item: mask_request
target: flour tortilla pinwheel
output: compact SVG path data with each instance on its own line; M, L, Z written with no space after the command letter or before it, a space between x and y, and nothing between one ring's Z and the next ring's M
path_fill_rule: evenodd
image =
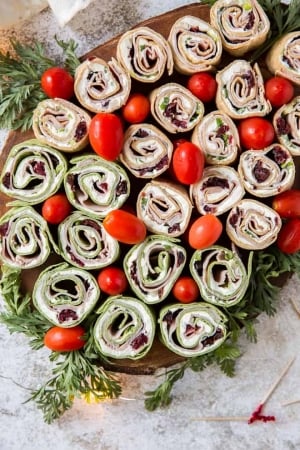
M109 297L101 306L98 311L99 317L94 327L93 335L96 346L100 354L113 359L121 359L128 358L134 360L144 357L150 351L155 335L155 318L153 313L149 307L140 300L133 297L125 296L117 296L113 297Z
M284 147L288 149L290 153L294 156L300 156L300 96L296 96L292 101L278 109L275 113L273 119L273 123L276 134L278 140Z
M274 75L283 77L290 80L297 85L300 86L300 31L294 31L286 34L276 41L266 56L266 63L268 68Z

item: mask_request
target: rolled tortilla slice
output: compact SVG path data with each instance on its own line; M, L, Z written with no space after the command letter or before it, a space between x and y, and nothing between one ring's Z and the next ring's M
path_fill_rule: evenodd
M52 248L57 249L51 237L47 223L40 214L39 214L30 206L12 208L0 218L0 257L3 263L11 267L21 269L29 269L40 266L47 260Z
M175 282L183 270L186 260L186 252L184 248L178 244L180 240L168 238L160 235L150 235L143 243L136 245L125 255L124 262L124 269L131 287L137 296L147 304L154 304L163 301L169 294Z
M120 63L130 75L133 78L139 81L147 83L152 83L159 80L166 70L169 76L173 71L173 61L172 52L169 44L165 38L159 33L147 27L138 27L124 33L120 38L117 45L117 58Z
M173 150L173 145L169 138L159 129L156 126L146 123L131 125L126 131L124 139L124 143L122 151L119 157L121 161L132 174L139 178L154 178L160 175L167 170L170 164Z
M101 221L86 215L79 211L75 211L62 222L58 228L58 239L62 257L69 263L77 267L89 270L99 269L107 266L115 262L119 255L119 243L106 232Z
M174 64L177 71L187 75L199 72L212 70L219 64L222 54L222 43L219 33L207 22L197 17L191 16L183 16L176 21L172 27L168 38L173 54Z
M200 214L204 215L209 213L218 216L228 211L243 198L245 191L239 175L234 168L227 166L209 166L204 169L202 178L199 182L190 186L190 195L192 202L195 206Z
M199 287L202 298L209 303L226 308L235 305L241 301L245 294L249 283L249 277L251 273L252 253L249 254L248 271L236 251L232 251L222 246L212 246L205 249L195 251L190 261L190 270L192 275Z
M55 193L60 187L67 169L67 162L64 156L60 152L33 139L13 146L8 155L3 168L0 181L0 190L7 195L17 200L10 203L13 205L22 202L33 205L43 202L47 198Z
M295 179L295 166L293 158L287 149L276 143L260 151L254 150L249 150L242 153L240 159L238 169L241 179L246 190L254 196L263 198L273 196L292 187Z
M218 109L229 115L232 119L239 119L256 116L266 116L272 109L270 102L265 98L264 81L261 74L260 69L257 63L254 64L253 69L249 62L245 60L236 60L216 74L217 86L216 103Z
M281 227L281 218L275 211L266 205L258 201L250 199L242 199L230 212L227 217L226 226L226 230L229 237L238 247L250 250L260 250L268 247L275 242Z
M122 68L114 57L108 63L101 58L96 57L89 58L80 65L76 70L74 88L75 94L78 100L83 107L95 113L101 112L105 112L109 113L119 109L125 104L129 96L131 87L131 79L127 71Z
M300 156L300 96L296 96L290 103L284 105L275 112L273 119L273 123L274 127L277 137L278 141L294 156Z
M184 304L175 303L162 308L159 315L160 335L163 343L169 350L183 357L193 357L202 355L213 351L221 345L225 340L227 336L227 326L226 328L227 317L216 307L210 304L203 302Z
M270 22L264 10L256 0L217 0L210 9L210 19L211 25L219 31L224 49L229 53L235 56L241 56L263 44L266 40L270 29Z
M96 280L92 274L88 271L71 266L66 263L57 264L49 266L41 272L34 286L32 297L34 305L42 315L55 325L64 328L68 328L73 327L81 323L94 308L100 296L100 290Z
M36 138L41 142L64 152L70 153L79 151L85 147L89 142L88 135L88 131L91 119L89 115L85 110L66 100L57 98L55 99L46 99L39 103L33 114L33 131Z
M228 115L220 111L214 111L204 116L200 123L194 128L191 140L195 144L201 148L205 156L206 164L219 165L229 165L235 162L240 152L240 141L238 131L236 125Z
M95 218L104 218L108 212L121 207L128 198L130 191L130 183L127 175L123 168L118 164L113 162L109 162L95 155L86 154L72 159L70 162L73 166L67 173L64 180L65 192L71 204L77 209Z
M99 316L94 328L94 335L95 343L101 355L111 358L118 359L128 358L134 360L144 357L149 351L153 342L155 334L155 321L153 313L148 306L141 301L133 297L119 296L109 297L101 306L98 311Z
M167 83L155 89L150 93L151 113L158 123L166 130L171 133L186 132L192 130L201 120L204 114L204 106L202 102L189 91L189 90L177 83Z
M184 233L189 223L192 210L192 205L185 190L178 185L165 181L158 181L154 180L146 184L139 194L137 201L137 215L145 224L148 230L155 234L159 234L170 237L177 237Z
M299 86L300 84L300 30L288 33L274 43L266 57L266 63L268 68L274 75L281 76L291 81Z

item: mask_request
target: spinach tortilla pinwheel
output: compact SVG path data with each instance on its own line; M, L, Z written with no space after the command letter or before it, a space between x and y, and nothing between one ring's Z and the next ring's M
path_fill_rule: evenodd
M198 285L202 297L206 302L214 304L221 307L230 307L240 302L244 296L249 283L249 277L251 273L252 253L249 254L248 267L247 269L235 250L233 251L221 246L215 245L202 250L196 250L192 256L190 263L190 270L193 277Z
M193 203L200 214L204 215L209 213L218 216L228 211L238 202L242 199L245 193L244 187L239 175L234 168L227 166L207 166L204 170L200 181L190 186L190 196Z
M294 156L300 156L300 96L296 96L292 101L278 109L275 113L273 119L273 123L276 134L278 140L284 147L288 149L290 153Z
M156 126L146 123L132 125L126 130L123 147L122 151L119 156L120 160L132 174L139 178L154 178L160 175L167 170L170 164L173 150L173 145L169 138L159 129Z
M155 234L159 234L170 237L176 237L182 235L187 228L191 217L192 207L188 194L182 187L171 182L160 180L154 180L145 185L138 195L137 204L137 215L145 224L148 230Z
M152 83L159 80L166 70L169 76L173 73L173 61L172 52L169 44L165 38L159 33L148 27L138 27L124 33L120 38L117 44L117 48L116 52L118 60L132 78L145 83Z
M159 315L160 337L163 344L171 351L183 357L193 357L202 355L211 352L220 346L225 340L227 336L227 326L226 328L227 317L216 307L203 301L187 304L178 304L180 303L171 304L162 308Z
M107 299L101 306L98 311L99 317L95 325L93 334L96 345L101 355L116 359L121 359L128 358L134 360L140 359L146 355L152 346L155 334L155 321L154 314L147 305L140 300L133 297L121 296L114 296Z
M134 246L125 256L124 261L124 269L131 287L137 296L147 304L154 304L163 301L169 294L175 282L183 270L186 260L186 252L184 248L178 244L179 240L169 238L159 235L151 235L142 243Z
M232 55L236 56L240 56L260 46L266 41L270 28L270 22L261 5L255 0L217 0L212 6L210 10L210 19L211 25L217 29L221 36L223 46L226 51Z
M266 63L269 70L275 75L284 77L299 86L300 84L300 30L288 33L287 33L275 42L266 57Z
M36 139L45 144L67 153L77 152L85 147L89 143L88 131L91 120L90 116L86 111L67 100L56 98L54 99L47 99L40 102L34 111L33 116L33 131Z
M113 263L119 257L119 243L107 233L99 219L93 218L79 211L75 211L59 224L58 231L58 237L61 255L66 261L75 266L84 268L88 270L100 269Z
M188 89L177 83L167 83L151 91L150 95L151 113L158 123L166 130L171 133L186 132L192 130L201 120L204 114L204 104L188 90Z
M276 241L279 232L281 228L281 219L278 213L274 210L260 201L249 199L243 199L233 207L227 217L226 224L226 231L229 237L234 244L241 248L251 250L261 250L267 248Z
M127 175L124 169L118 163L107 161L96 155L90 154L85 155L73 158L70 162L73 165L65 176L64 184L66 194L71 204L77 209L96 218L104 218L110 211L120 208L128 198L130 191L130 183Z
M264 81L258 64L256 63L252 66L248 61L237 59L216 74L217 85L216 102L217 108L234 119L239 119L256 116L266 116L272 109L270 102L265 97Z
M58 250L50 234L47 223L39 213L34 210L31 206L24 206L22 207L16 207L12 208L0 218L0 258L2 262L13 268L24 269L29 269L40 266L47 260L52 248L56 251Z
M60 152L45 145L34 139L32 139L13 146L8 155L3 168L0 183L0 190L7 195L17 200L10 203L13 205L18 203L17 201L33 205L43 202L47 198L55 193L60 188L67 170L67 162L64 156Z
M235 162L240 152L240 141L238 131L236 126L232 119L226 114L220 111L214 111L205 115L201 121L194 128L191 140L195 145L199 146L204 153L206 164L219 165L229 165Z
M100 296L100 290L96 280L92 274L85 270L71 266L66 263L58 263L60 264L51 265L41 272L34 286L32 297L34 305L42 315L55 325L60 327L67 328L73 327L81 323L94 308Z
M242 153L239 162L238 171L244 186L247 191L254 196L263 198L273 196L292 187L295 179L295 166L293 158L286 148L279 144L275 143L260 151L254 150L248 150Z
M74 90L77 98L81 105L88 110L95 113L102 112L112 112L120 108L125 104L129 96L131 87L131 79L129 75L113 57L109 63L98 57L93 57L87 59L77 67L75 74Z
M185 16L178 19L171 28L168 39L173 53L174 65L177 71L187 75L199 72L213 70L220 61L222 54L222 43L219 33L207 22L195 16Z

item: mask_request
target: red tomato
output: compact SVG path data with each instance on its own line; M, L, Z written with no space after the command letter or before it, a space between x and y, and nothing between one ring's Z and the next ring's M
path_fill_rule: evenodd
M221 235L223 228L222 222L215 216L211 214L207 214L196 219L192 224L189 230L188 238L189 244L192 248L197 249L203 249L208 247L214 244L218 240Z
M177 138L179 139L175 139L172 143L173 143L173 150L174 150L180 145L184 143L189 142L187 139L181 138Z
M272 208L283 218L293 218L300 217L300 190L295 189L291 189L281 193L275 196L272 203Z
M117 295L121 294L127 290L128 284L126 276L124 271L120 268L114 266L110 266L101 270L98 275L97 279L100 290L110 295Z
M246 149L252 149L257 150L262 149L272 144L275 138L275 132L272 124L266 119L259 117L252 117L241 120L238 126L239 133L242 147Z
M85 345L85 341L84 336L85 332L84 328L79 325L71 328L63 328L56 326L49 329L46 333L44 337L44 345L53 351L62 352L68 352L81 349Z
M192 93L194 95L202 101L206 103L214 100L216 93L217 88L217 84L215 79L213 75L208 72L200 72L194 74L189 78L187 83L187 87Z
M265 93L266 97L270 102L272 106L276 107L280 107L285 104L289 102L294 96L294 87L292 83L288 80L280 76L276 76L269 79L265 82Z
M173 153L172 164L172 170L175 176L180 183L189 185L197 182L201 179L203 172L205 162L205 158L203 153L201 149L193 143L189 142L185 142L178 145Z
M42 215L46 221L52 224L59 224L71 213L72 207L67 198L65 194L60 193L54 195L46 200L45 201L42 206Z
M197 300L199 298L200 294L199 289L197 284L193 278L189 276L183 276L178 279L175 283L173 287L172 292L175 298L182 303L190 303Z
M41 85L42 89L48 97L53 98L60 98L68 100L74 95L74 80L71 74L66 70L62 68L58 67L53 67L48 69L42 74L41 79Z
M110 161L114 161L119 155L122 149L124 137L123 126L121 119L116 114L110 113L98 113L92 118L89 130L89 138L91 146L96 153L103 158Z
M141 242L145 239L147 231L144 222L137 217L133 214L124 210L118 209L120 210L114 210L107 214L107 215L103 221L103 225L106 231L113 237L119 241L126 244L136 244Z
M142 122L146 119L150 112L150 102L147 96L140 93L132 93L129 97L126 103L122 108L122 115L126 121L133 124Z
M291 254L296 252L300 250L300 218L292 218L285 223L282 227L278 235L277 241L277 245L280 250L284 253Z

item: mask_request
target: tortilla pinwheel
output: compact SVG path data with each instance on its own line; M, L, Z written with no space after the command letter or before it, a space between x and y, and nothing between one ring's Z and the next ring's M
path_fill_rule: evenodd
M300 96L296 96L292 101L278 109L275 113L273 119L273 123L274 127L277 137L278 141L294 156L300 156Z

